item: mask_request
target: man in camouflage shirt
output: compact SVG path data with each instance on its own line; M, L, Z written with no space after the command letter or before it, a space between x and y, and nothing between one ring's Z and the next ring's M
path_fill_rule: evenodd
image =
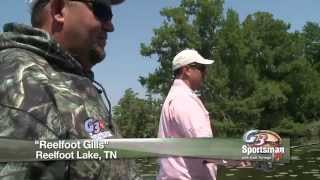
M90 68L104 59L105 55L104 50L107 38L107 33L113 31L111 5L118 4L125 0L33 0L31 16L32 27L13 23L4 25L4 33L0 34L0 137L31 140L40 139L75 139L120 137L109 117L110 111L106 107L100 94L102 92L94 84L93 74ZM29 180L42 179L84 179L88 180L95 179L133 179L134 172L130 172L129 163L120 160L100 161L77 161L49 161L29 163L25 162L17 163L0 163L0 179L7 180L25 179Z

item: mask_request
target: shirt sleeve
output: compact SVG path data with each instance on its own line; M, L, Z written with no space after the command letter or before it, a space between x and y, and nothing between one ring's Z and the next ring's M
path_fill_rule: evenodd
M31 56L23 52L13 50L2 51L0 55L0 125L0 136L4 138L23 139L27 140L42 139L57 139L59 134L58 128L59 126L59 120L57 112L53 105L49 103L50 96L49 98L47 91L41 82L46 80L46 76L38 65L34 63ZM65 168L65 162L43 162L16 162L0 163L0 176L5 180L23 180L40 179L41 176L44 179L62 179L58 177L63 177L63 173L56 171Z
M182 137L196 138L199 137L212 137L212 133L209 116L208 112L200 106L199 102L196 101L193 97L189 96L184 96L186 97L178 97L172 100L169 106L173 119L177 125L177 130L181 133Z

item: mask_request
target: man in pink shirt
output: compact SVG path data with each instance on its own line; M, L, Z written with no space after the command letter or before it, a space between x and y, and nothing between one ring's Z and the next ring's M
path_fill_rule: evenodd
M196 50L190 49L186 49L175 55L172 66L174 73L175 79L163 105L160 120L158 135L159 138L189 138L212 137L212 133L209 116L208 112L199 98L194 92L195 91L200 89L206 73L206 65L212 64L214 61L203 58ZM212 163L204 163L204 159L200 159L177 157L160 158L160 171L157 180L215 180L217 169L216 165Z

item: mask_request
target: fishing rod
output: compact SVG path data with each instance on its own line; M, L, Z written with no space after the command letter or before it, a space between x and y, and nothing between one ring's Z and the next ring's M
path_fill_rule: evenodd
M290 149L294 149L299 148L307 147L311 146L320 145L320 142L316 142L318 143L302 144L304 145L291 146Z

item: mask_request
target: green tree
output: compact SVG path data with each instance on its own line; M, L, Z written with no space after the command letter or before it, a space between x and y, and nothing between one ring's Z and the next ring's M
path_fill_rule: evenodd
M154 73L150 73L148 77L140 77L140 83L150 91L148 92L160 94L163 98L168 92L172 82L172 75L171 62L174 56L180 51L187 47L197 49L200 53L209 58L213 58L213 50L216 39L215 34L222 21L223 9L223 0L204 0L200 1L190 0L182 0L180 6L175 8L165 8L159 13L166 18L162 26L154 30L154 36L151 41L150 45L141 44L141 54L144 56L150 56L155 55L159 58L156 60L160 63L160 67L156 69Z
M155 55L160 65L158 69L147 77L141 77L140 82L152 93L159 93L162 97L166 95L172 82L171 62L176 53L185 48L193 48L197 50L207 58L213 58L216 63L209 68L206 82L201 93L211 115L216 120L214 123L219 135L225 135L242 134L247 128L274 129L284 127L288 122L293 123L313 122L319 120L319 72L317 68L320 49L319 41L320 37L320 29L318 25L313 23L307 23L303 33L297 32L290 32L290 24L280 20L274 19L272 14L265 12L259 12L249 15L241 24L237 13L233 10L228 10L224 18L223 13L223 1L217 0L205 0L201 1L191 0L182 0L179 7L162 9L161 13L166 19L161 27L154 30L154 36L149 45L141 44L141 54L145 56Z
M119 103L114 109L114 118L118 125L120 130L122 133L123 137L129 137L142 138L155 137L157 132L158 122L160 114L159 107L159 101L153 99L149 94L147 99L137 98L138 94L131 89L127 89L124 95L121 99Z
M154 35L149 44L141 43L141 52L142 56L156 57L160 65L157 69L146 77L140 77L139 81L146 88L149 93L146 99L138 98L136 93L128 89L114 112L115 117L126 137L155 137L160 114L160 104L167 94L172 83L172 76L171 63L174 56L180 51L186 48L193 48L199 51L204 57L215 60L214 64L209 67L206 81L201 92L201 97L205 103L212 118L217 135L222 136L240 135L245 131L252 128L265 129L272 129L287 135L311 135L315 132L320 132L320 76L320 26L315 23L307 23L302 32L290 32L290 24L274 18L272 14L265 12L257 12L246 17L244 21L240 22L237 12L230 9L223 15L223 0L182 0L180 6L172 8L165 8L159 13L166 18L162 25L154 30ZM156 100L151 95L160 95L160 99ZM318 129L310 131L311 127L318 127Z
M315 67L318 72L320 72L320 28L319 24L310 22L308 22L304 27L303 31L302 33L305 39L305 51L307 60Z

